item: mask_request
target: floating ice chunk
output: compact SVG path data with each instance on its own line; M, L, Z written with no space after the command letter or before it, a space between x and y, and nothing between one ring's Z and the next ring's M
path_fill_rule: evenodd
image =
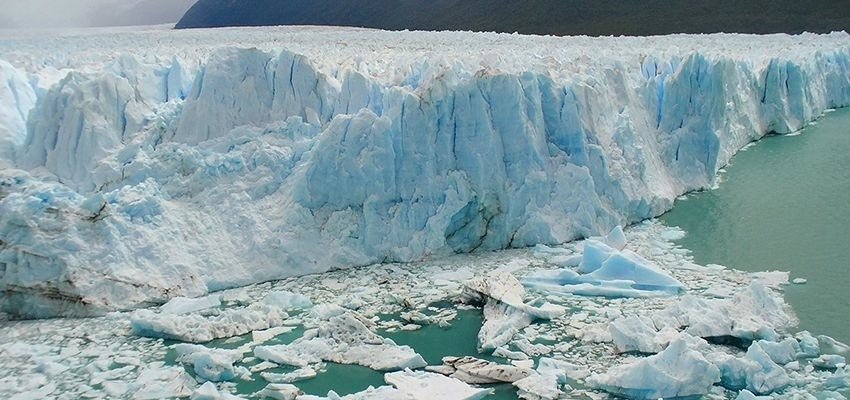
M835 369L846 364L846 360L844 356L832 354L828 355L824 354L812 360L812 364L818 368L829 369Z
M304 394L300 389L293 385L287 384L272 383L267 385L264 389L256 393L256 396L260 398L269 398L277 400L294 400Z
M820 335L816 337L822 348L824 353L840 353L842 354L850 352L850 345L838 341L831 337L824 335Z
M213 308L219 307L221 303L221 296L217 294L197 298L175 297L159 308L161 313L182 315Z
M621 226L618 225L610 231L610 233L604 238L604 242L609 246L614 249L621 251L625 249L627 242L625 235Z
M767 354L772 361L780 365L786 364L796 360L798 352L800 354L800 347L798 342L792 338L788 338L780 342L777 342L762 340L757 341L762 350Z
M751 274L754 281L761 283L761 284L770 288L778 289L790 282L790 273L786 271L764 271L762 272L756 272Z
M653 399L673 397L698 396L709 393L712 385L720 380L720 372L716 366L705 359L701 353L690 348L688 340L681 338L673 342L662 352L631 364L622 365L611 368L606 373L590 376L587 380L588 384L616 395L634 399Z
M483 277L478 277L464 282L463 291L461 295L461 300L466 303L476 303L483 304L489 299L500 301L509 305L518 306L523 304L523 298L525 294L525 290L520 282L509 272L501 270L497 270Z
M837 370L830 376L827 379L824 383L824 388L831 390L839 390L843 389L850 388L850 366L845 366L837 368Z
M532 370L520 367L492 362L468 356L460 358L456 357L444 357L442 360L446 368L439 369L434 371L454 378L470 384L511 383L529 376L532 374Z
M215 385L211 382L206 382L195 390L191 395L189 400L240 400L243 398L236 396L232 395L228 393L223 393L219 392Z
M384 378L387 383L392 385L408 399L415 400L431 400L435 399L454 400L474 400L483 398L493 393L493 389L481 389L472 387L456 379L433 373L422 371L412 371L408 369L402 371L385 374Z
M582 379L588 376L590 373L588 369L565 361L544 357L539 360L538 367L534 373L528 377L513 383L518 389L518 397L525 399L538 400L559 398L563 393L561 386L567 383L567 378L572 379ZM567 391L572 389L568 386L566 386Z
M805 284L807 283L807 279L801 278L794 278L792 281L792 283L800 285Z
M614 343L618 352L622 353L626 352L657 353L663 350L671 340L675 339L678 333L675 329L665 328L664 333L659 333L651 319L647 317L631 316L617 319L610 324L608 328Z
M313 306L311 300L306 296L286 291L274 291L267 294L263 299L263 303L270 306L275 306L284 310L301 309L307 309Z
M807 331L801 331L796 335L800 348L800 354L797 356L800 358L814 358L820 356L820 344L818 339L814 337Z
M567 256L565 255L563 256L556 256L549 259L548 262L562 268L574 268L579 266L583 257L579 255L571 255Z
M662 232L661 235L662 239L669 241L675 241L683 239L686 235L685 231L677 227L670 227Z
M295 329L295 327L289 326L280 326L272 328L263 330L252 331L252 344L260 344L272 339L282 334L290 332Z
M378 371L397 370L407 368L420 368L427 365L423 358L408 346L401 346L374 333L374 323L351 311L340 313L319 311L324 315L335 315L320 323L319 329L306 331L302 337L287 345L259 346L254 349L254 356L264 360L300 367L305 367L324 361L328 361L343 364L358 364Z
M683 330L691 335L706 338L731 337L747 340L765 339L772 340L778 338L775 329L787 326L792 321L785 311L784 302L780 296L773 295L764 285L754 282L730 299L703 299L688 295L682 297L680 301L652 315L655 326L661 328L670 327Z
M610 256L599 268L588 274L583 275L578 279L582 282L603 285L607 282L624 282L630 284L632 288L639 290L668 292L677 293L684 290L684 285L680 282L635 253L627 250Z
M198 345L188 344L178 344L174 346L178 356L177 361L193 365L194 370L198 377L204 380L216 382L233 380L238 377L244 378L250 375L249 371L243 367L236 367L233 365L243 359L243 353L238 350L233 350L213 349Z
M533 374L523 379L514 382L513 386L517 387L518 391L517 396L522 399L533 400L549 400L558 398L564 393L560 388L558 376L554 374L546 374L535 372Z
M581 275L570 270L542 271L528 275L523 280L523 284L541 291L568 293L584 295L615 297L649 297L676 294L684 290L683 284L635 253L627 250L622 250L625 246L625 238L620 227L613 230L604 240L589 239L584 241L584 250L578 270Z
M187 397L192 394L197 385L194 379L189 375L185 371L182 367L175 366L169 367L164 367L162 363L155 363L142 370L133 385L136 389L132 397L137 400L150 400L166 398L172 398Z
M771 360L770 356L765 352L759 343L755 342L751 345L743 358L738 358L727 354L715 353L709 356L721 370L721 385L732 390L746 389L756 394L769 394L782 389L790 384L790 378L783 368Z
M137 310L131 314L131 325L134 333L140 336L170 339L198 343L207 342L217 338L224 338L246 334L252 331L268 329L277 326L281 326L288 315L277 307L254 304L248 307L237 309L226 309L216 316L205 317L195 314L179 315L158 313L148 310Z
M279 373L261 372L261 377L265 380L272 383L292 383L301 381L311 379L317 376L317 371L309 367L304 367L291 372L281 374Z
M529 356L522 352L514 351L509 350L506 346L500 346L493 351L492 355L495 357L500 357L509 359L514 360L528 360Z
M574 380L583 379L590 375L590 370L586 367L574 364L566 361L543 357L539 359L537 371L541 373L541 374L552 373L559 376L563 375L565 377ZM560 382L565 384L565 381Z
M287 345L265 346L258 346L253 349L254 355L258 358L280 364L284 364L299 367L306 367L312 364L318 364L328 357L334 350L332 341L324 339L313 338L308 340L297 340L291 344Z
M582 256L582 260L577 271L583 274L590 273L602 267L603 263L610 257L618 252L618 250L613 248L604 242L592 239L584 240L584 248Z
M498 348L508 343L519 330L530 325L535 319L551 319L559 317L565 313L566 309L557 305L546 303L538 307L532 306L524 303L525 290L521 283L509 272L502 270L497 270L484 277L475 278L465 282L460 301L467 303L484 305L483 311L485 321L478 335L478 345L479 351Z
M534 319L531 315L507 304L499 302L494 300L490 300L484 305L483 310L484 322L478 334L478 345L479 351L497 348L506 344L523 328L530 325Z
M744 389L739 392L739 393L735 400L768 400L773 399L769 396L757 396L748 390Z

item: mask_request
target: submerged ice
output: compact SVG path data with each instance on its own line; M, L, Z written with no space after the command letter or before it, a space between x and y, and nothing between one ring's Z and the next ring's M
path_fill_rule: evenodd
M195 297L225 288L379 262L408 261L465 252L558 243L591 236L663 213L684 192L713 186L715 174L739 148L769 132L794 132L828 108L850 104L850 54L846 34L760 37L733 35L681 36L650 38L553 38L471 33L395 33L349 29L292 27L173 33L165 31L120 32L101 42L102 33L35 38L12 36L0 42L0 179L0 283L3 310L23 316L90 315L163 303L176 296ZM583 280L573 291L603 291L613 296L681 289L674 281L651 275L653 266L637 255L618 249L616 234L606 246L618 251L596 264L582 264Z

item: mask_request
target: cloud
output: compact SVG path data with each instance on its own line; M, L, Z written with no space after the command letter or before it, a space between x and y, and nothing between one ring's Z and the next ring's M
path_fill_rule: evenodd
M63 28L96 26L148 24L176 22L195 0L2 0L2 18L0 18L0 28Z

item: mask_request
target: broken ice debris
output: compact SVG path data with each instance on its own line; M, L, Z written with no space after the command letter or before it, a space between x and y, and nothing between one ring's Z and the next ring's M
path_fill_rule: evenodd
M215 385L211 382L206 382L206 383L197 388L190 396L190 400L241 400L241 398L237 396L232 395L228 393L223 393L219 392Z
M238 336L254 331L281 326L288 315L279 308L260 304L253 304L247 307L235 309L226 309L217 315L207 317L196 314L179 315L166 313L157 313L150 310L137 310L130 315L133 332L137 335L147 337L169 339L197 343L209 342L214 339Z
M633 363L614 367L602 374L592 375L586 380L590 385L616 395L633 399L652 399L703 395L708 393L713 384L720 381L720 370L699 352L691 348L696 338L686 338L684 334L660 353Z
M764 395L783 389L791 383L788 375L784 369L773 361L768 353L764 351L759 341L755 342L749 348L745 356L741 358L721 353L710 353L709 357L721 370L721 385L729 389L737 390L746 389L755 394Z
M203 380L216 382L233 380L238 377L249 377L250 373L246 368L233 366L243 359L243 353L238 350L213 349L198 345L188 344L178 344L174 346L178 355L177 361L193 365L193 368L198 377Z
M380 371L395 370L407 368L420 368L427 365L423 358L408 346L399 346L389 339L384 338L374 333L374 324L353 311L339 310L339 314L327 313L329 317L320 324L319 328L306 331L303 336L289 344L269 346L259 346L254 349L254 355L263 360L300 367L305 367L327 361L343 364L356 364Z
M478 345L479 351L495 349L508 343L519 330L529 325L536 319L552 319L563 315L566 311L563 307L547 303L537 307L524 303L525 290L522 285L509 271L497 270L484 277L474 278L465 282L461 297L461 301L468 304L484 304L483 312L485 321L478 335Z

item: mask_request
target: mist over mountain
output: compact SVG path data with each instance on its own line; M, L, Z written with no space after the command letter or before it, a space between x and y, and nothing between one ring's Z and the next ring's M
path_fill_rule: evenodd
M850 0L775 1L697 0L674 1L664 0L639 1L635 0L531 0L519 1L497 0L301 0L199 0L177 24L177 28L282 25L341 25L396 30L462 30L564 35L653 35L675 33L709 33L718 32L771 33L828 32L838 30L850 30Z
M36 29L94 27L161 24L177 22L196 0L34 0L3 0L0 16L0 29Z
M136 2L130 2L114 7L109 7L100 9L94 12L90 20L92 26L116 26L139 25L148 25L168 23L173 23L179 20L182 15L197 1L195 0L141 0Z

